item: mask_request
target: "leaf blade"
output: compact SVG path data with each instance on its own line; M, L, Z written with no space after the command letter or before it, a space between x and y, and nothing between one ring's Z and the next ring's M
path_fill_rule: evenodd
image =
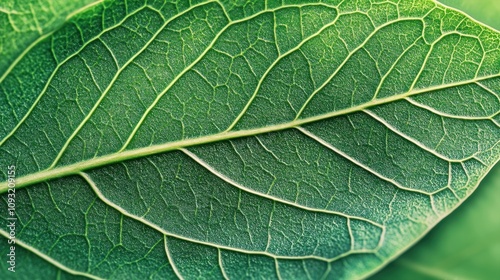
M497 66L482 63L495 58L493 52L481 51L477 43L494 34L482 26L462 27L469 19L428 2L413 7L383 3L369 6L352 1L338 5L315 4L292 4L274 8L245 5L239 8L216 0L178 8L179 14L162 7L137 6L130 18L118 5L101 11L115 13L103 27L112 26L106 32L92 31L96 41L81 49L70 44L53 52L55 61L66 61L72 47L79 55L67 59L69 65L54 69L54 79L46 83L47 94L37 100L34 110L0 145L3 163L16 162L19 166L18 186L46 186L46 195L54 202L52 182L67 192L70 183L91 192L85 197L92 201L103 201L120 219L144 225L139 227L152 236L146 251L137 241L130 241L129 246L142 248L136 256L139 263L160 246L168 258L179 254L166 249L172 238L198 244L211 258L203 272L229 278L236 270L213 270L213 265L247 264L248 273L256 273L261 265L268 277L273 269L277 276L298 272L296 262L315 263L316 277L338 275L342 278L358 278L376 269L414 242L469 195L491 165L498 160L497 146L500 135L495 119L498 107L485 107L489 96L495 96L499 76ZM118 277L123 270L99 267L106 259L97 264L71 264L106 277ZM298 16L304 22L317 15L329 15L329 19L311 29L291 27ZM171 260L170 275L195 273L192 264ZM314 57L332 51L326 42L335 46L337 62L330 63ZM435 102L456 95L453 110L440 108ZM457 119L471 98L479 104ZM429 131L442 133L440 138L426 138ZM418 116L417 121L408 122L404 114ZM69 26L53 36L72 33ZM450 32L435 29L442 21ZM99 68L103 61L113 66L105 70ZM407 79L394 87L390 84L402 77ZM21 192L27 199L32 188L25 188ZM43 123L40 134L28 136ZM399 43L395 51L383 44ZM352 33L352 22L358 24L359 32ZM395 8L401 14L396 18L389 12ZM0 190L7 191L7 183L1 183ZM373 7L387 9L382 14ZM44 211L61 211L54 201L55 209ZM26 232L36 233L26 224ZM170 209L168 218L161 210ZM102 61L95 64L95 53ZM167 70L159 71L155 62ZM135 179L133 174L147 174ZM91 233L79 234L88 239ZM72 93L64 88L71 84ZM460 63L466 71L457 70ZM76 205L86 205L82 199Z

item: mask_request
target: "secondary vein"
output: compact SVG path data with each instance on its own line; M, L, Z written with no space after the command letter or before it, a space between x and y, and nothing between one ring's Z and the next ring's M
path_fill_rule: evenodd
M118 162L179 149L197 145L256 135L284 130L334 117L361 111L368 108L404 99L410 96L467 84L481 81L493 78L500 77L500 73L492 75L454 83L410 91L403 94L396 95L370 101L356 106L311 117L296 120L284 123L271 125L263 127L250 129L224 132L203 136L196 138L190 138L141 148L132 150L127 150L79 162L65 166L55 167L51 169L47 169L17 178L16 187L21 188L33 184L56 178L77 174L82 171L107 165ZM0 185L0 193L5 193L8 189L8 183L3 181Z

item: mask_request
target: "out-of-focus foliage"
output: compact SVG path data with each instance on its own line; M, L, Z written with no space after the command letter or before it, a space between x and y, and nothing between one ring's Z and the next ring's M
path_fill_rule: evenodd
M413 248L397 259L387 267L370 279L374 280L391 279L495 279L500 273L500 221L499 217L500 207L500 165L497 165L484 180L473 195L461 206L440 224L433 229L426 237Z

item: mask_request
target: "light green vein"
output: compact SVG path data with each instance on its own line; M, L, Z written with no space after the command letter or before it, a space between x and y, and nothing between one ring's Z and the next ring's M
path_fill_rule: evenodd
M309 131L301 127L296 128L305 135L309 137L322 145L332 151L350 161L350 162L374 175L378 178L391 184L398 188L409 192L413 192L422 194L430 196L434 193L423 191L416 189L405 187L398 182L392 179L386 177L381 174L373 169L358 161L345 153L332 145L323 139Z
M57 31L57 30L50 32L41 36L30 44L11 64L6 70L0 77L0 83L8 76L15 67L29 51L39 43L48 37L49 37L54 34L53 33ZM105 0L98 0L85 6L73 12L67 16L65 20L66 22L73 17L78 14L86 10L103 2ZM4 12L9 14L12 12L8 12L6 11Z
M363 110L363 112L383 125L391 131L395 133L402 138L411 143L415 145L421 149L427 152L440 159L451 163L452 162L458 163L466 161L473 158L478 160L474 155L464 158L456 159L450 158L438 152L435 149L431 149L421 142L405 134L392 125L381 117L377 115L373 112L369 110Z
M251 255L260 255L269 257L274 259L295 260L312 259L327 262L332 262L350 255L364 253L376 253L376 250L360 250L348 251L331 258L326 258L312 255L300 256L290 256L278 255L265 251L255 251L241 248L237 248L223 245L212 242L199 240L172 233L164 229L143 217L139 217L133 214L132 214L103 195L96 184L88 174L81 172L77 174L86 180L86 181L98 197L106 204L126 217L136 220L158 232L163 234L168 237L173 237L181 240L188 241L193 243L211 247L218 249L241 253Z
M375 33L371 33L365 41L348 55L348 56L331 76L317 89L311 94L297 114L296 119L298 119L311 101L317 93L325 87L336 75L341 69L341 68L356 51L363 47L374 34ZM457 34L461 36L471 37L476 38L476 37L464 35L458 32L450 32L442 35L431 44L431 47L428 52L419 72L415 78L410 88L409 92L413 91L415 85L418 81L425 67L435 45L436 44L445 37L453 34ZM406 20L416 20L414 19L410 19L406 18ZM444 82L443 85L447 85ZM421 19L416 18L420 21ZM395 22L401 21L396 20Z
M306 124L334 117L361 111L371 107L388 103L403 99L411 96L443 89L472 83L493 78L500 77L500 73L471 80L467 80L459 82L416 90L397 95L375 100L349 108L331 112L324 114L285 123L277 124L259 128L226 132L194 138L190 138L131 150L115 153L68 165L44 170L17 178L17 187L21 188L31 184L42 182L51 179L77 174L82 171L122 161L146 156L179 149L187 147L226 140L243 137L278 131L296 127ZM2 182L0 185L0 193L4 193L8 190L7 182Z
M229 280L230 279L227 275L223 265L221 250L222 249L217 249L218 253L218 263L222 274L225 280Z
M102 280L105 278L101 278L97 276L87 273L74 270L57 261L46 254L42 252L28 244L16 237L16 244L35 254L39 257L43 259L56 267L70 274L77 276L83 276L92 279L98 280ZM9 234L2 229L0 229L0 234L7 238L9 237Z
M178 278L182 280L184 278L180 272L175 264L173 259L170 253L170 251L168 247L167 235L164 235L164 247L167 258L170 265L175 274Z
M452 114L446 113L438 110L430 106L421 103L411 98L407 98L406 101L415 106L426 110L436 115L438 115L444 117L453 119L468 120L486 120L491 121L497 126L500 128L500 125L496 123L493 119L495 117L500 113L500 110L488 116L481 117L479 116L467 116Z
M118 70L109 84L100 97L89 112L67 140L54 160L49 169L54 167L58 162L74 138L92 116L99 106L120 75L139 55L143 53L164 29L167 25L176 19L189 12L199 7L212 3L211 1L198 4L193 6L165 22L157 31L144 45L140 50L136 53L120 68Z
M44 95L48 88L51 82L57 73L60 68L71 59L78 55L83 49L91 43L96 40L100 40L100 37L105 33L119 26L125 22L129 18L142 10L139 8L138 10L125 17L124 19L115 25L105 29L93 38L88 41L81 46L76 52L70 55L65 59L58 64L49 77L44 87L33 103L29 110L25 113L23 117L17 124L0 142L0 146L8 140L19 128L29 116ZM33 45L29 47L26 51L27 52L33 48L37 44L41 42L47 38L53 35L54 32L45 35L40 37ZM0 84L7 75L7 74L6 74L0 78Z
M270 200L280 203L288 205L296 208L310 212L325 213L325 214L341 216L348 219L352 219L364 221L382 229L384 228L384 226L371 220L361 217L348 215L344 213L325 209L313 208L301 205L297 203L278 198L273 196L256 191L242 185L217 170L204 161L195 154L185 149L181 149L182 152L201 166L225 182L245 192Z
M249 17L238 20L232 21L222 29L219 32L200 56L195 60L172 80L166 87L155 99L152 103L146 110L139 121L134 128L130 135L121 148L118 152L124 151L133 139L137 132L140 128L151 111L153 109L154 109L159 101L177 81L204 57L213 47L222 34L233 25L247 21L266 13L273 13L279 10L294 7L298 7L320 5L324 4L311 4L309 5L287 5L283 6L270 10L266 10L255 14ZM255 96L258 89L263 79L262 78L257 86L256 90L243 110L230 127L227 131L235 124L246 110ZM307 40L319 34L319 32L313 35L306 39ZM320 29L322 30L333 24L332 23ZM273 64L274 66L277 62L277 59ZM263 75L266 76L267 72ZM327 5L323 6L331 7ZM288 55L291 52L287 52Z
M352 50L337 68L323 83L321 86L314 90L314 92L310 95L297 114L295 119L299 118L309 103L317 93L323 89L326 85L330 83L331 79L336 76L343 67L357 51L364 47L370 40L374 36L383 28L399 22L406 21L419 21L423 23L423 20L420 18L409 18L399 19L391 21L386 23L375 28L359 46Z
M416 46L418 41L424 38L422 37L424 36L420 36L409 46L401 53L388 70L383 76L378 84L377 88L372 99L376 99L385 81L389 76L400 61L408 52L410 50L415 46Z

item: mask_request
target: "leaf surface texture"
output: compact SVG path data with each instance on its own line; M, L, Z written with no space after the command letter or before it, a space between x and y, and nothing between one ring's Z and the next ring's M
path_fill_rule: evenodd
M406 249L468 197L499 157L500 121L499 34L450 9L429 1L333 1L274 1L179 1L175 3L156 1L111 1L92 6L70 18L62 28L39 42L7 69L0 81L0 166L16 165L17 187L18 245L32 262L45 268L46 273L95 278L215 278L352 279L367 276ZM7 169L1 171L2 181L7 179ZM6 191L7 183L0 183L0 190ZM1 206L7 208L5 195Z

